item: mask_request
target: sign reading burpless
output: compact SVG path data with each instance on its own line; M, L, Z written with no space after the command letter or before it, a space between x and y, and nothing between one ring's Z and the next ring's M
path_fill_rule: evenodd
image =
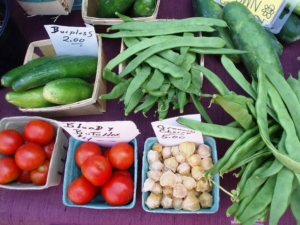
M49 25L45 25L45 28L50 38L54 48L57 55L85 55L98 56L98 45L95 31L94 27L90 26L86 27L71 27L67 26Z

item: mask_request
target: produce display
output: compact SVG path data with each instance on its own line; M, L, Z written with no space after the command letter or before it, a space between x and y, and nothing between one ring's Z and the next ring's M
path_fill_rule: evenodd
M149 166L149 170L147 173L147 178L144 182L142 192L150 192L150 195L146 198L145 203L150 210L161 207L165 209L169 209L172 208L178 210L198 211L201 208L210 208L213 203L213 197L211 193L212 189L212 183L202 175L213 166L213 161L211 157L211 147L203 143L197 146L192 142L183 142L176 146L163 146L158 143L153 144L152 148L147 153L147 159Z
M153 14L156 7L156 0L104 0L99 0L98 4L97 13L97 17L102 18L117 18L116 12L130 16L135 17L145 17L150 16Z
M104 150L98 145L92 142L82 142L75 151L74 158L75 165L81 170L80 175L71 182L68 188L67 193L68 198L75 204L83 205L92 202L97 202L103 204L103 201L112 206L120 206L125 205L131 202L134 194L134 183L133 176L129 170L134 162L134 149L130 144L121 142L114 145L110 148ZM97 195L101 195L102 200L97 199Z
M95 80L97 68L97 57L89 56L60 56L54 55L56 56L46 56L31 60L27 63L4 74L1 79L1 84L5 87L12 88L12 91L8 92L5 97L8 102L19 107L28 108L39 108L73 103L90 98L93 92L94 86L89 83Z
M5 129L0 132L0 153L2 154L2 158L0 158L0 184L7 184L12 182L23 183L32 183L36 185L45 185L47 180L50 164L50 162L55 142L55 130L52 124L46 121L36 119L28 122L25 126L22 134L14 129Z
M222 7L213 0L190 0L194 17L177 19L169 18L136 22L134 18L151 16L157 5L157 0L98 0L97 18L120 18L123 22L111 26L99 35L104 40L120 39L121 51L104 64L102 78L109 82L110 92L98 95L101 100L118 100L122 106L110 104L110 110L121 110L127 118L139 118L133 114L141 113L146 117L154 111L153 119L161 121L168 118L170 110L178 110L178 123L195 131L199 131L205 136L226 140L230 144L224 148L224 154L214 163L209 145L184 142L176 146L165 146L156 142L147 153L148 170L146 179L141 185L142 198L149 193L143 204L151 211L168 209L196 214L202 209L211 209L215 201L213 188L217 187L227 194L229 204L223 217L230 217L231 223L244 224L268 223L278 225L283 215L290 211L293 221L300 225L300 154L298 150L300 143L300 66L298 74L287 74L281 61L286 46L300 40L299 3L279 33L274 34L264 28L241 1L233 1ZM93 94L98 58L89 56L64 56L42 56L2 75L1 85L10 90L5 93L5 101L22 108L40 108L70 104L90 98ZM135 203L136 177L132 172L137 157L131 144L120 142L108 149L92 142L85 141L76 148L69 173L76 171L76 177L70 182L70 174L64 173L65 178L69 176L69 184L63 187L63 203L66 194L68 200L78 208L93 204L90 208L106 205L114 207L125 206ZM0 131L0 185L32 183L40 187L46 183L55 142L55 129L50 123L40 120L32 120L25 125L23 134L10 128ZM228 77L223 81L219 75L220 69L208 68L202 60L207 56L219 62ZM215 110L215 116L223 113L231 119L231 123L215 123L202 101L208 99L210 112ZM191 105L201 116L201 122L182 117ZM237 186L215 182L214 176L222 177L235 175ZM140 125L147 126L145 118ZM299 64L300 56L295 61Z

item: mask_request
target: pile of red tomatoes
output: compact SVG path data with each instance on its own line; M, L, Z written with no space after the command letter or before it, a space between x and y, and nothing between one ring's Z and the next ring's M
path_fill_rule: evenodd
M55 129L51 123L47 121L36 119L37 120L32 120L25 124L23 134L13 129L5 129L0 132L0 152L3 156L0 159L0 184L7 184L14 181L22 183L33 183L37 185L44 185L46 184L49 168L50 161L54 147L55 141Z
M132 200L134 192L134 182L132 174L129 172L129 168L134 164L134 149L129 143L118 143L104 151L96 143L90 142L83 142L77 147L75 154L75 163L81 170L81 176L72 181L68 188L68 196L71 201L76 204L85 204L91 201L97 194L101 194L105 201L112 206L118 206L127 204Z

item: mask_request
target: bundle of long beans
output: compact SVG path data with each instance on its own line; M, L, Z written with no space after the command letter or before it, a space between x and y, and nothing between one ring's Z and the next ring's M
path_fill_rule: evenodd
M212 103L218 104L230 115L234 118L233 122L227 125L209 124L179 117L178 122L191 128L200 131L205 135L232 140L232 144L221 159L204 175L210 177L217 173L221 175L239 169L237 175L240 179L235 190L229 191L223 190L231 196L232 204L227 211L227 216L234 215L236 222L244 224L254 224L257 220L266 221L269 215L269 224L277 224L289 205L298 225L300 221L300 141L300 78L297 79L291 76L287 80L263 60L259 60L259 65L257 73L257 81L248 82L244 76L226 56L222 56L221 61L224 67L237 83L250 97L237 94L229 90L216 74L209 70L200 66L194 68L202 71L204 75L214 86L219 93L212 95Z

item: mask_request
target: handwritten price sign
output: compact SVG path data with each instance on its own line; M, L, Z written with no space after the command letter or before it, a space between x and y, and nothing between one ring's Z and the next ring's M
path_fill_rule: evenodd
M94 28L90 26L88 27L73 27L53 25L45 25L45 28L51 40L57 55L87 55L98 56L98 45L96 35Z

